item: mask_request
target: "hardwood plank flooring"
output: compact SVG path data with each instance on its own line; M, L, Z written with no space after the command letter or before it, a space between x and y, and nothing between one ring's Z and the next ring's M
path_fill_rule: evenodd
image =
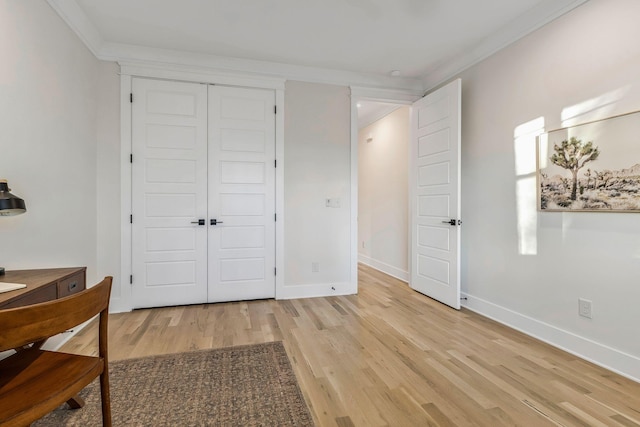
M359 295L280 301L270 300L149 309L110 315L110 360L281 340L284 344L316 423L320 426L640 426L640 384L634 382L467 310L456 311L413 291L404 283L365 266L359 266ZM94 355L98 349L92 339L97 325L91 324L68 342L61 350Z

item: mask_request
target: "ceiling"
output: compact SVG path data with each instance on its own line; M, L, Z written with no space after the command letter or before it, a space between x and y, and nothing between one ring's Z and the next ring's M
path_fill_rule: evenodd
M380 119L391 113L403 105L392 103L362 100L357 102L358 129L362 129Z
M307 75L309 81L319 80L376 87L427 89L581 4L587 0L269 0L47 0L99 59L126 61L139 60L197 65L248 72L257 72L290 78L303 78ZM399 76L390 76L393 70L399 71Z

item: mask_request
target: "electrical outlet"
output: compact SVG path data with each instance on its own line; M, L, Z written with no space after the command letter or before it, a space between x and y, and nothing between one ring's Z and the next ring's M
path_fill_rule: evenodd
M591 319L592 317L592 301L581 298L579 298L578 301L579 302L578 313L580 316L585 317Z
M312 262L311 271L314 272L319 272L319 262Z

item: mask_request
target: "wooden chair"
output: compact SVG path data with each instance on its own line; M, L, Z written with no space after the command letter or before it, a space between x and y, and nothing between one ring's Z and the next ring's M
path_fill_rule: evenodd
M0 311L0 351L15 349L16 353L0 361L0 426L25 426L42 417L66 401L75 410L84 404L77 394L100 375L103 426L111 426L108 372L107 339L108 309L112 277L106 277L102 282L91 288L67 297L43 303ZM89 320L99 313L99 357L84 356L41 350L42 346L47 339Z

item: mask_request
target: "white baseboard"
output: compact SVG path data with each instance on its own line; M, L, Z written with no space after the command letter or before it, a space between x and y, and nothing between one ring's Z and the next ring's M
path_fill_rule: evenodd
M88 325L91 320L89 320L77 326L70 330L49 338L43 346L43 349L52 351L56 351L61 347L81 330ZM16 352L13 350L7 350L9 351L0 352L0 360L10 356Z
M409 275L408 271L406 271L369 257L362 254L358 254L359 262L382 272L403 281L408 283L409 279Z
M130 302L125 300L124 298L111 298L109 306L109 313L116 313L131 312L132 308Z
M334 283L322 283L316 284L294 285L283 286L281 289L277 289L276 299L293 299L317 297L323 297L343 295L351 295L357 293L357 287L348 282L338 282Z
M56 351L60 348L68 341L90 323L92 319L90 319L68 331L62 333L53 337L49 338L43 346L43 349L52 351Z
M276 295L275 299L291 299L345 295L357 294L357 286L347 282L336 282L334 283L326 283L284 286L276 289ZM132 307L122 299L111 298L109 312L115 313L132 312Z
M506 308L462 292L461 296L467 298L462 305L468 309L540 340L546 343L635 381L640 383L640 358L615 349L581 336L516 312Z

